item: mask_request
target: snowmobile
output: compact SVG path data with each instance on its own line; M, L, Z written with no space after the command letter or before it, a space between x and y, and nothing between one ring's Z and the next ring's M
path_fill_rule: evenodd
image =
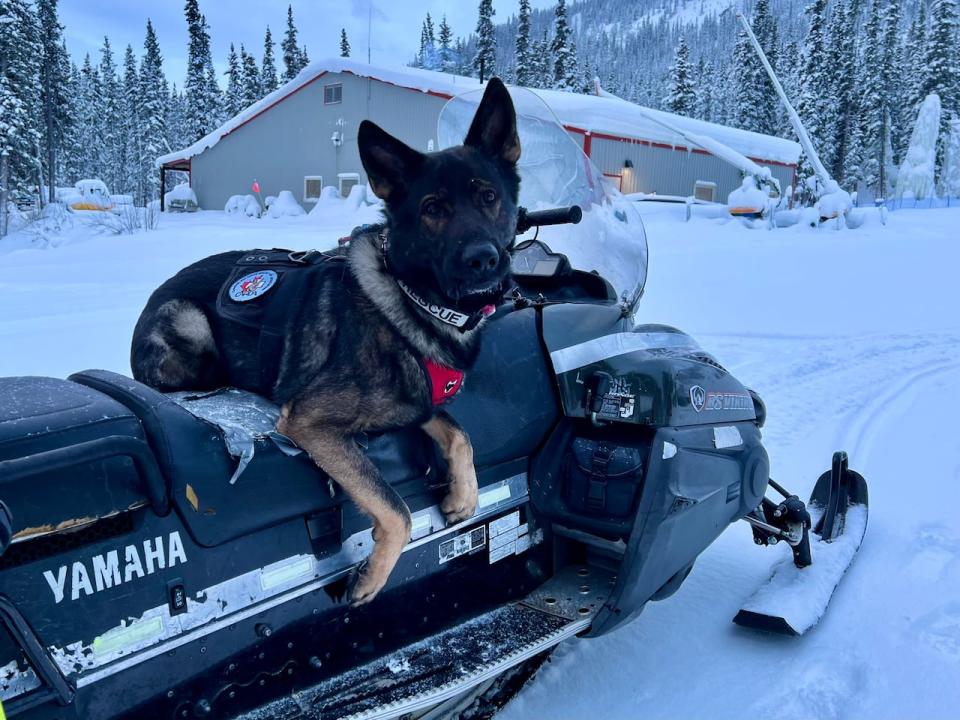
M479 361L449 409L472 438L480 487L479 508L472 519L446 527L439 507L444 491L444 462L425 433L407 430L355 439L412 509L412 537L385 589L372 604L354 609L345 600L348 584L372 545L371 525L298 449L273 432L278 409L264 399L229 387L213 393L164 395L114 372L88 370L64 379L29 377L0 378L0 692L8 718L325 718L454 717L496 682L509 689L511 674L573 635L600 636L634 619L649 601L665 600L681 586L699 555L735 520L748 520L758 543L790 546L788 563L737 617L738 623L774 632L801 633L814 624L864 536L867 486L839 453L806 504L771 480L761 434L766 412L762 401L684 333L666 325L642 324L633 319L646 277L647 248L642 222L633 204L612 190L537 96L514 90L524 157L518 239L512 253L517 286L489 321ZM440 143L459 142L479 100L479 92L450 100L440 119ZM813 602L796 603L809 587ZM767 500L768 487L784 497Z

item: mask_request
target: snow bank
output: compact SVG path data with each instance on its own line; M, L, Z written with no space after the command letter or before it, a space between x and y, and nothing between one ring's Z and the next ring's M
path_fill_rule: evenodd
M271 218L290 217L300 216L306 214L302 207L298 204L291 191L287 190L281 190L276 199L270 206L266 214Z
M252 195L248 194L246 195L234 195L229 198L224 208L224 212L229 215L240 215L257 218L261 217L262 213L261 207L257 199Z
M938 95L930 93L921 105L905 159L901 165L896 184L896 195L900 197L904 196L922 199L934 193L934 180L936 156L936 150L941 112L941 103Z
M713 139L743 155L790 164L798 163L801 148L796 142L707 122L644 107L610 95L602 96L538 89L530 91L542 98L553 110L563 124L584 131L605 132L675 146L689 142L680 134L664 127L664 122L688 133L696 133ZM345 73L378 80L405 88L449 97L484 88L477 79L410 67L382 67L355 61L348 58L325 58L310 63L296 77L261 100L246 108L214 131L186 148L157 158L157 165L190 158L214 146L226 135L257 114L326 73Z

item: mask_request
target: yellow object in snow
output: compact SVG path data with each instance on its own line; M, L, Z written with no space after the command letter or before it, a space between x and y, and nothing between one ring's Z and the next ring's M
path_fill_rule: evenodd
M71 210L88 211L101 211L113 209L113 204L108 205L104 205L88 202L78 202L70 205ZM1 717L0 720L4 720Z
M729 212L731 215L736 216L760 217L763 213L763 209L748 207L730 207Z

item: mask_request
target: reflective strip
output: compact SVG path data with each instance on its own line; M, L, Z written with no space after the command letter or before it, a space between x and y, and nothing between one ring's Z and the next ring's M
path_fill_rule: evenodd
M146 642L162 635L165 629L165 625L162 617L156 616L132 624L124 628L114 628L103 635L95 638L92 644L94 655L99 657L132 646L139 646Z
M623 332L607 335L551 352L551 359L556 373L560 374L609 358L635 351L668 348L689 348L694 351L699 349L690 337L680 333L655 332L651 333Z
M261 569L260 583L262 591L267 591L290 582L294 580L313 576L314 565L313 558L308 556L303 556L291 560L284 560Z

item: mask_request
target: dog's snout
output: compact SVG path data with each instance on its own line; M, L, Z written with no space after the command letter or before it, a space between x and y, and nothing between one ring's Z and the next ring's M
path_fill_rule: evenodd
M481 274L496 268L499 261L499 253L496 247L490 242L479 243L473 244L466 249L463 255L464 264L474 273Z

